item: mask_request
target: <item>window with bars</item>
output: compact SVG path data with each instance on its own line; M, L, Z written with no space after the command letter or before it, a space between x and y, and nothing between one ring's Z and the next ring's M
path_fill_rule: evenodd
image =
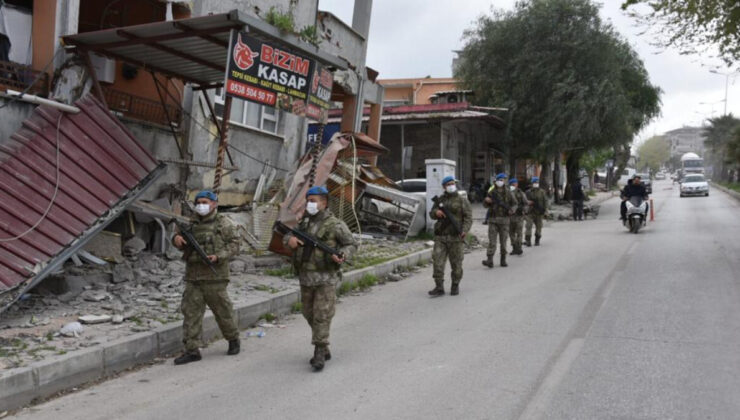
M233 124L244 126L266 132L271 134L282 135L282 128L279 123L280 116L281 112L274 108L235 98L232 101L229 121ZM216 114L219 118L223 118L224 102L225 98L223 88L218 88L215 93L214 105Z

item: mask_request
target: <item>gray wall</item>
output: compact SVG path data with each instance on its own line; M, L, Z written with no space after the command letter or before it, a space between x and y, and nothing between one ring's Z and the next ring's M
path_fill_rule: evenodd
M10 136L18 130L21 126L23 121L30 116L35 108L35 105L19 101L14 101L0 110L0 144L5 144ZM0 97L0 106L5 105L9 100Z

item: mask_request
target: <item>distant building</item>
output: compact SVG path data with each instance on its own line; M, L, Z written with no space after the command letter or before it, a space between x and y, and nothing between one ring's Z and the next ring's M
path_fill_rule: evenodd
M426 77L424 78L388 79L381 79L376 82L385 88L384 105L389 106L412 105L420 105L436 103L461 102L466 102L468 96L461 96L466 92L469 96L472 91L463 91L458 80L453 78L438 78ZM457 97L451 101L439 102L439 95L448 96L458 93L462 94L459 98Z
M697 154L700 156L704 156L705 147L704 144L704 128L700 127L684 127L666 132L664 136L670 145L671 157L680 157L685 153L692 152Z

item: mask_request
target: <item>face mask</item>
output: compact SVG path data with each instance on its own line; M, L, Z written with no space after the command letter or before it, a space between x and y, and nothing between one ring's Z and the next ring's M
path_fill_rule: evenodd
M211 211L210 205L208 204L203 203L199 204L196 204L195 208L195 212L200 216L204 216L208 215Z
M306 211L310 214L308 215L313 215L317 214L319 210L318 207L318 203L314 202L308 202L306 205Z
M516 189L516 187L514 186L510 186L510 190L513 191L517 190Z
M539 183L533 183L532 186L534 188L539 188Z
M501 187L503 187L504 183L503 181L496 181L496 186Z
M446 187L445 188L446 192L450 193L454 193L458 190L457 189L456 185L450 185Z

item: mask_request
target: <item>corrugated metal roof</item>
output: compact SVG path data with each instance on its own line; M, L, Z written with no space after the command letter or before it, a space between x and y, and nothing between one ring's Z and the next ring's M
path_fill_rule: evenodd
M91 237L111 221L152 182L163 173L164 165L157 162L138 142L129 131L92 96L88 95L75 104L81 111L76 114L63 114L53 107L39 106L23 124L21 129L0 145L0 296L0 310L17 297L17 292L10 299L5 295L12 290L21 292L35 285L60 265ZM6 241L1 240L19 236L40 221L38 226L20 239ZM53 198L52 204L45 219L43 215ZM59 164L57 173L57 155Z
M170 21L165 21L76 34L63 37L64 43L144 67L146 69L162 73L203 86L222 83L225 77L229 37L231 29L249 29L251 35L273 42L277 42L320 61L327 65L343 69L348 67L346 60L330 55L316 47L300 40L295 35L280 33L277 28L261 20L233 9L231 12Z

